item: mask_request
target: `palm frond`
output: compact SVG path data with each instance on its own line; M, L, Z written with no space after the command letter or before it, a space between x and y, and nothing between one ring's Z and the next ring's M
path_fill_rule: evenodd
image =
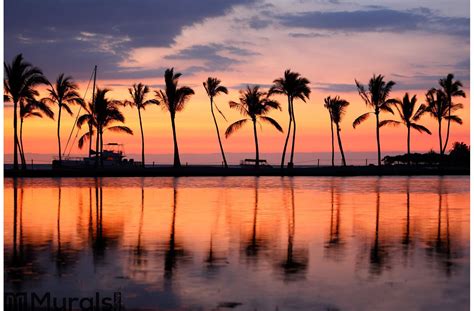
M260 118L259 119L270 124L274 127L280 132L283 132L283 130L282 128L277 121L270 117L266 116L260 116Z
M363 114L354 120L352 126L353 124L353 128L355 128L370 117L370 114L374 113L372 112L368 112Z
M430 130L425 127L425 126L414 123L411 123L410 125L411 127L419 132L423 133L424 132L431 135L432 134Z
M384 120L380 122L379 125L380 128L386 126L397 126L401 124L401 122L400 121L392 120Z
M133 135L133 132L129 127L125 126L109 126L111 127L107 127L106 129L113 132L120 132L125 133L131 135Z
M230 136L244 125L245 125L246 122L250 120L248 119L242 119L233 123L226 129L225 133L225 137L227 138Z

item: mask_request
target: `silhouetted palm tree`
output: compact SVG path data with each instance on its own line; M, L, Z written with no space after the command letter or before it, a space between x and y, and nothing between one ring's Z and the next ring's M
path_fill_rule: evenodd
M76 125L80 130L83 124L87 123L88 127L88 131L82 135L78 141L78 146L81 150L85 142L89 140L89 150L88 154L90 158L92 154L92 140L94 133L95 135L95 130L97 126L95 122L94 112L94 107L93 102L89 102L86 104L84 104L82 108L85 110L85 113L78 117Z
M293 124L293 133L290 160L287 167L293 167L294 150L296 134L296 123L293 103L294 99L300 99L305 102L309 97L311 91L308 86L310 82L300 74L287 69L284 73L284 77L273 80L273 86L269 89L269 94L283 94L287 96L288 100L289 123L287 135L285 141L281 164L281 168L284 168L284 163L288 141L292 126Z
M78 93L78 86L72 81L72 77L69 76L65 77L64 74L60 74L56 81L55 85L49 84L48 93L49 93L48 97L44 98L43 101L48 104L56 104L59 109L57 123L58 154L58 159L61 164L62 157L61 140L60 136L61 114L63 108L68 114L73 115L69 105L74 104L82 104L83 102Z
M18 151L20 147L18 136L18 106L23 102L29 99L32 99L39 94L35 89L36 86L48 83L42 72L39 68L33 66L29 63L24 61L22 54L19 54L13 59L11 64L4 63L4 100L13 102L14 108L13 118L14 136L14 145L13 152L14 170L18 170ZM23 163L25 169L27 163Z
M448 117L451 116L451 109L453 105L452 101L454 97L466 97L465 92L462 90L463 84L458 80L453 81L454 77L453 73L449 73L446 78L439 79L439 85L441 86L441 90L443 91L447 101L448 107ZM450 132L450 128L451 118L448 118L448 122L445 143L443 147L443 153L444 155L448 143Z
M407 128L407 145L408 163L410 166L410 133L411 127L421 133L425 132L431 135L431 131L422 125L416 123L426 111L426 107L423 103L415 111L415 107L417 100L416 94L410 98L409 94L406 92L402 100L397 99L394 105L398 112L401 121L391 120L385 120L381 121L379 126L382 127L388 125L399 126L397 125L404 124Z
M370 107L373 111L365 113L354 120L353 125L354 128L367 119L373 113L376 117L376 133L378 157L378 165L381 166L381 153L379 127L379 115L382 111L393 113L393 112L389 105L395 101L389 98L392 87L396 84L392 81L384 82L384 76L380 75L377 76L373 75L369 82L367 89L356 80L355 81L359 94L364 101L366 105Z
M330 112L332 122L335 124L338 141L339 149L341 154L342 160L343 165L346 166L346 162L344 153L342 145L342 141L340 135L341 128L340 127L340 123L346 111L346 109L349 104L349 102L337 96L333 98L328 97L328 108Z
M452 121L459 124L462 124L462 119L458 116L451 114L454 112L464 107L460 103L452 105L448 105L446 97L443 91L434 89L431 89L426 93L427 109L431 116L437 119L438 123L438 130L439 142L440 154L443 155L444 154L442 133L442 121L445 120Z
M37 117L42 118L44 115L52 119L54 118L54 114L52 110L44 103L40 101L33 99L29 99L25 102L20 103L20 126L19 141L20 151L22 159L22 163L26 164L24 147L23 142L23 124L25 119L33 117Z
M150 104L158 104L158 101L154 99L146 100L146 97L150 90L148 86L141 84L143 83L133 84L133 88L128 89L130 95L132 99L131 101L125 101L125 104L129 105L132 107L136 107L138 111L139 121L141 133L142 153L142 166L145 167L145 150L144 135L141 114L141 109L145 110L145 107Z
M324 106L328 111L329 112L331 128L331 148L332 146L331 153L331 162L333 167L334 165L334 123L332 118L331 107L332 102L330 96L329 96L324 99L325 104L324 105Z
M174 73L174 67L166 70L164 75L165 85L165 91L160 90L155 92L156 96L163 108L167 110L170 114L173 134L174 148L174 167L176 168L181 166L179 154L177 138L176 136L175 117L176 113L183 110L187 102L194 93L194 92L190 87L184 86L178 88L178 81L182 74L180 73Z
M258 120L269 123L279 131L284 132L276 120L270 117L266 116L272 109L276 109L281 110L280 104L273 100L269 99L268 93L261 91L259 86L252 87L248 86L245 90L240 90L240 95L239 102L229 101L229 107L238 110L245 118L232 123L227 129L225 133L226 139L232 134L239 129L249 121L253 121L253 127L256 155L256 166L259 167L259 149L256 124Z
M123 105L121 101L114 100L107 98L107 93L111 90L97 88L95 100L94 104L90 103L88 108L86 109L86 113L78 118L78 127L80 127L86 123L91 127L95 127L96 134L96 161L98 161L99 157L102 158L103 146L103 133L106 131L120 132L133 135L133 131L129 127L122 125L115 125L116 122L125 123L125 118L119 107ZM81 148L86 140L92 138L92 132L87 132L79 140L79 147Z
M226 121L226 119L223 113L222 113L214 102L214 97L221 93L228 94L227 88L219 84L222 82L216 78L208 77L207 81L203 82L203 85L209 98L210 98L211 112L214 122L216 129L219 144L225 168L229 167L228 166L221 140L217 121L214 112L214 106L221 115Z

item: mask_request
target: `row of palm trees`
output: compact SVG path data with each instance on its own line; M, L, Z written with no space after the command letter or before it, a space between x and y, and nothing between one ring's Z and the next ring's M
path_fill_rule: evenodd
M77 118L76 125L80 128L87 125L87 130L78 141L79 148L83 148L85 143L89 142L89 157L95 152L96 166L103 152L103 135L105 131L123 132L130 135L134 132L124 124L125 118L120 108L124 106L130 106L137 109L141 133L142 157L142 165L145 165L145 141L142 120L142 113L148 105L157 105L169 112L172 128L174 147L174 167L181 167L175 121L176 113L182 111L194 92L193 88L177 85L182 73L176 73L173 68L167 69L164 74L165 90L155 90L153 98L148 98L152 90L141 82L128 89L131 98L124 101L113 100L108 97L109 89L94 88L92 101L86 103L78 94L78 87L70 77L61 74L53 85L46 79L40 69L25 61L20 53L10 64L5 63L4 100L13 103L14 113L14 169L18 169L18 152L20 156L22 168L26 168L25 154L22 137L24 120L31 117L46 117L55 118L50 106L58 106L57 130L58 148L58 160L62 161L62 152L60 132L62 109L72 116L70 105L78 104L85 112ZM452 102L457 97L465 97L462 83L451 74L446 77L439 80L439 89L433 88L426 93L426 103L416 106L418 97L407 94L401 99L393 99L390 95L395 82L391 81L386 82L382 75L374 75L366 87L356 79L355 83L360 96L370 111L363 114L354 120L353 125L354 129L374 113L376 120L376 133L378 164L381 166L380 128L388 125L397 126L403 123L407 128L407 151L410 156L410 129L430 134L430 130L417 122L427 112L438 121L438 127L440 154L444 154L449 140L451 121L462 125L462 119L453 112L462 108L462 104ZM260 163L257 124L268 123L281 133L283 130L279 123L268 115L272 110L282 110L281 106L272 96L283 95L287 97L289 121L281 159L281 169L284 165L290 136L292 137L288 168L293 167L296 136L295 100L306 102L310 96L309 80L290 70L286 70L283 76L275 80L267 93L258 86L248 86L240 92L239 101L229 101L230 108L239 111L243 118L232 123L225 131L225 138L229 137L247 123L251 123L253 127L257 168ZM341 122L350 103L346 100L336 96L324 98L324 107L328 110L331 124L332 144L332 163L334 167L334 131L335 129L343 165L346 165L341 136ZM209 77L203 84L210 101L210 108L224 165L228 166L215 113L215 109L227 121L224 115L216 103L216 97L221 94L228 94L228 90L217 78ZM399 120L379 120L382 113L394 114L394 110L398 112ZM47 97L37 100L39 94L36 89L40 84L47 85ZM442 135L442 122L447 120L447 127L445 139ZM91 147L95 135L95 151ZM18 115L20 119L20 127L18 136Z

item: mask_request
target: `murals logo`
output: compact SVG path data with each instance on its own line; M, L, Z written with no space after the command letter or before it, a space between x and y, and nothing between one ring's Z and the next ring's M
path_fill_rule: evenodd
M95 296L74 297L76 296L66 297L57 297L49 292L44 293L30 292L5 292L4 297L4 311L27 311L43 310L54 311L58 310L65 311L79 310L84 311L119 311L123 310L122 301L122 296L121 292L114 292L112 296L105 296L96 291Z

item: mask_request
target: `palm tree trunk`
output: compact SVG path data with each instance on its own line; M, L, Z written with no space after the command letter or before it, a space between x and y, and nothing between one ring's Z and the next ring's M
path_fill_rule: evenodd
M96 132L97 130L96 137L96 142L95 159L95 166L97 167L99 163L100 145L100 126L98 123L97 125Z
M443 154L445 153L448 143L450 133L451 113L451 109L452 103L451 98L449 95L448 102L448 121L446 137L443 149Z
M18 122L17 118L18 102L16 101L14 101L14 126L14 140L13 159L14 163L13 164L13 168L16 172L18 169L18 150L19 146L18 139L18 132L17 128L18 128L17 124Z
M137 106L139 118L139 121L141 133L142 153L142 167L145 167L145 149L144 134L143 129L141 116L140 107Z
M343 166L346 166L346 162L341 139L340 134L341 128L340 130L339 124L336 124L337 137L338 139L339 149L341 154Z
M440 155L443 155L444 153L443 149L442 145L443 147L442 136L442 119L439 119L438 122L438 129L439 143L440 151Z
M335 166L334 161L335 155L334 138L334 126L332 117L331 112L329 112L331 125L331 139L332 153L331 162L333 167Z
M378 166L381 166L381 149L380 142L379 125L379 112L377 111L375 112L376 118L376 137L377 143L378 161Z
M293 122L293 130L292 141L292 145L290 157L290 161L288 167L294 168L293 167L294 150L295 146L296 130L296 122L294 113L293 98L291 101L291 107L292 107L291 111Z
M281 165L281 169L283 169L285 160L287 145L288 143L291 130L292 122L293 120L291 110L291 98L292 97L288 96L288 104L289 120L289 124L287 133L286 137L283 151L282 156Z
M89 158L91 158L92 152L92 137L93 139L92 132L92 126L89 122L88 124L89 130Z
M217 121L215 116L213 106L214 106L212 96L210 100L211 102L211 112L214 122L216 129L218 140L222 156L225 168L228 168L227 160L226 159L222 144L220 136L220 134Z
M60 103L59 105L58 122L57 126L57 130L58 148L58 152L59 164L61 165L62 158L61 155L61 147L60 130L62 105Z
M20 132L19 143L20 153L22 168L24 170L26 170L26 162L23 145L22 133L23 127L23 123L24 119L22 118L20 118Z
M177 139L176 135L175 118L174 114L170 114L171 116L172 130L173 134L174 150L174 162L173 166L176 168L182 167L181 166L179 154Z
M408 161L408 165L411 165L411 160L410 143L410 131L411 127L409 123L407 126L407 147Z
M256 167L259 168L259 152L258 139L257 135L256 120L254 119L252 119L253 123L254 139L255 143L256 157Z
M100 138L100 162L102 168L104 165L103 148L103 130L101 127Z

